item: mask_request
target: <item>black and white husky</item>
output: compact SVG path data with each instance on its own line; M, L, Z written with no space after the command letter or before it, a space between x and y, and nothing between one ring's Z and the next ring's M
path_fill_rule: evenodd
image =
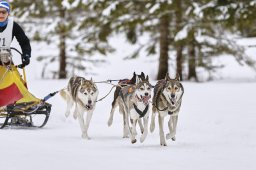
M66 100L67 104L66 112L65 114L67 118L70 115L73 104L75 107L73 114L74 119L78 118L78 119L82 133L82 138L89 139L90 139L87 132L89 127L90 121L92 117L93 112L95 108L96 101L98 96L98 90L96 85L92 80L86 80L86 79L82 77L78 77L74 76L75 77L70 78L67 89L61 90L60 93L62 97ZM84 121L84 112L87 112L86 118Z
M144 72L141 80L137 81L137 83L136 84L132 84L122 87L119 92L118 96L116 100L116 104L112 107L112 109L118 105L119 107L119 111L123 114L124 122L124 137L128 137L129 136L131 140L131 143L135 143L137 141L136 138L137 133L136 131L136 127L137 123L139 123L142 133L141 137L140 138L140 142L144 142L145 139L148 133L148 129L149 111L150 109L149 100L151 97L151 84L149 83L148 76L145 79ZM130 121L132 126L130 127ZM142 122L143 119L143 124Z
M152 112L152 116L151 120L150 131L153 132L155 128L155 120L156 112L158 113L159 127L160 141L160 145L165 146L167 146L165 138L163 129L164 123L164 119L166 116L170 116L168 124L169 129L169 133L166 135L166 139L171 139L175 141L176 130L178 118L179 111L181 106L182 98L184 91L183 85L180 83L180 79L178 74L177 74L175 79L170 78L168 73L167 72L165 79L159 80L156 85L154 89L153 103Z

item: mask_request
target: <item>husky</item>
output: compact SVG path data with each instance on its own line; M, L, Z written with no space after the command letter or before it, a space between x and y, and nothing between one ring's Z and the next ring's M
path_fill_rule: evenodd
M163 131L164 123L164 119L166 116L170 116L168 124L169 129L169 133L166 135L166 139L172 139L174 142L176 139L176 130L178 118L178 116L180 109L182 101L182 98L184 91L183 85L181 84L179 75L177 74L174 80L170 78L168 72L165 77L165 79L159 80L154 88L153 104L152 111L152 115L150 127L150 131L153 132L155 128L155 120L156 112L158 113L159 127L160 141L160 145L163 146L167 146L164 134L164 129Z
M114 113L117 106L119 106L118 100L119 102L121 99L120 92L123 87L130 85L134 85L138 83L143 80L145 80L145 75L142 71L140 75L134 72L133 75L134 76L130 79L123 79L118 82L118 85L115 90L114 95L114 99L112 103L112 106L109 119L108 120L108 126L110 126L112 125ZM128 132L126 128L125 127L125 115L122 108L121 110L120 106L119 108L119 112L122 114L123 118L123 138L128 138ZM140 130L141 128L141 133L143 133L143 126L141 121L139 119Z
M89 127L90 121L92 117L93 112L95 108L96 102L98 95L98 90L96 85L91 78L91 80L87 80L84 78L75 76L70 78L67 89L62 90L60 91L60 95L66 100L67 104L65 115L67 117L69 116L71 112L72 106L76 106L75 107L73 114L74 119L78 119L82 133L82 138L86 139L90 139L87 132ZM85 121L84 119L84 112L87 112L86 119Z
M146 139L148 131L148 127L149 115L150 106L149 101L151 97L151 84L149 83L148 76L146 78L141 80L141 81L134 85L130 85L123 87L120 91L119 96L120 96L117 100L120 112L123 113L124 117L124 135L129 135L132 144L137 142L136 141L136 134L137 136L136 128L137 122L141 121L141 125L142 123L142 118L143 120L143 124L142 126L143 130L140 139L141 144ZM130 129L129 121L130 119L132 127Z

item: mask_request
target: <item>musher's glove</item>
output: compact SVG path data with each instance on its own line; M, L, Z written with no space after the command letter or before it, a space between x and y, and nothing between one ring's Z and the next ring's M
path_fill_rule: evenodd
M30 55L28 54L23 54L22 57L22 64L18 65L19 68L23 68L24 67L30 63Z

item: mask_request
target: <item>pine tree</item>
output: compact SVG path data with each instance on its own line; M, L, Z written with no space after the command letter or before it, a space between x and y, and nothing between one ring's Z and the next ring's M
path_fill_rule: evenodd
M86 55L90 56L94 53L98 52L104 54L113 50L104 39L104 35L107 31L106 26L102 28L98 24L104 19L99 15L101 11L96 9L94 1L72 0L57 0L53 1L49 0L36 1L28 2L29 1L14 0L13 4L14 14L20 18L26 18L25 22L34 35L34 40L46 42L52 46L55 45L58 50L58 55L53 54L46 56L41 56L37 59L45 64L43 69L42 76L44 78L49 64L59 63L59 70L52 70L52 77L62 79L73 75L78 71L84 71L86 63L95 61L87 59ZM100 21L99 18L102 18Z

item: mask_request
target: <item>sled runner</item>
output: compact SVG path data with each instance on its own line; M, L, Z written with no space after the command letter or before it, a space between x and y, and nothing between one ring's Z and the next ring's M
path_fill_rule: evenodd
M16 67L12 61L11 55L10 51L8 56L3 55L3 49L0 49L0 127L1 129L7 126L35 127L41 128L41 127L45 126L48 120L50 114L51 108L51 104L45 102L48 98L43 99L39 99L30 93L27 87L26 80L25 70L23 65L18 65L23 68L23 78ZM18 52L22 55L19 51L15 49Z

